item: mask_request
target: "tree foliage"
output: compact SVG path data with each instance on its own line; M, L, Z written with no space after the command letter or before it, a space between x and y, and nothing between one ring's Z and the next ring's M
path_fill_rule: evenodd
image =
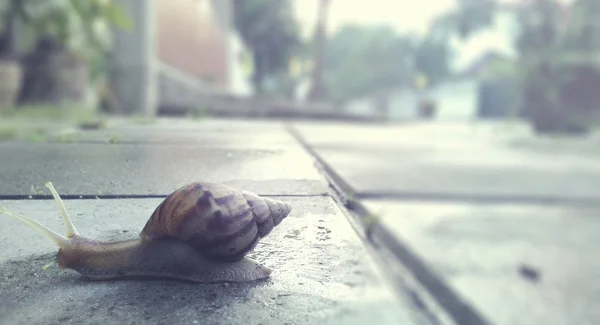
M289 60L300 43L299 26L294 17L291 2L287 0L234 0L234 20L235 26L241 37L252 53L254 68L253 83L256 91L261 93L265 77L279 74L287 69Z
M489 27L493 22L493 17L498 5L496 0L457 0L458 4L457 8L439 16L434 23L437 31L445 34L444 37L449 38L452 34L457 33L461 38L466 38L482 29Z
M449 62L452 54L447 39L434 37L433 35L428 35L428 36L418 41L418 43L414 55L414 62L417 72L424 75L428 78L430 84L435 84L441 81L450 74Z
M571 48L586 51L596 51L600 50L600 24L597 23L597 18L600 14L600 1L596 0L579 0L574 2L573 4L570 17L568 17L569 25L569 31L565 40L565 45Z
M29 36L33 45L40 39L50 37L69 50L80 55L86 59L91 68L93 78L105 76L106 72L106 55L112 46L112 37L111 28L115 27L126 29L131 28L130 18L122 7L117 1L95 0L84 1L74 0L48 0L44 1L34 0L6 0L0 4L0 56L12 56L16 50L10 30L13 24L18 23L22 29L20 33Z
M413 50L411 42L398 36L391 28L378 26L374 27L348 26L338 31L328 42L324 73L326 84L332 98L341 100L356 96L404 82L409 78L411 69L410 54Z
M517 19L520 32L514 44L519 53L517 79L521 109L538 132L560 132L574 128L579 129L585 119L582 115L600 107L600 96L595 89L600 81L600 26L597 22L597 16L600 12L600 2L596 0L575 0L569 3L555 0L534 0L511 6L501 6L490 0L485 0L487 5L474 5L475 0L461 0L459 8L443 17L448 27L464 36L491 25L493 14L501 10L512 13Z
M431 37L421 39L414 36L398 34L393 28L386 26L369 26L347 25L334 34L328 42L324 74L330 98L336 100L345 100L378 91L411 84L418 73L425 74L429 78L436 81L448 74L448 64L449 50L445 41Z

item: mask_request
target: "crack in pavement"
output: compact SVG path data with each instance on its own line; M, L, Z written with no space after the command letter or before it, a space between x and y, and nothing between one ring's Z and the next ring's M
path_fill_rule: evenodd
M393 191L362 191L354 194L354 198L358 199L373 200L387 200L420 201L451 202L476 203L513 204L550 205L575 205L580 206L584 205L591 206L600 206L600 197L568 197L538 196L501 195L461 194L409 192Z
M360 196L310 145L293 125L287 124L286 129L315 160L317 166L332 187L339 200L348 211L358 217L360 222L365 229L367 241L380 250L379 254L383 259L386 251L396 258L398 262L408 269L412 276L424 287L426 292L419 292L424 297L418 297L420 302L433 298L436 302L452 319L456 324L467 325L488 325L493 324L465 301L445 283L444 279L437 275L428 267L426 262L411 250L409 246L395 236L385 227L371 220L372 213L358 200ZM405 282L401 275L393 272L394 265L385 265L386 271L396 284ZM435 311L419 303L415 307L427 313L435 313ZM408 293L413 296L418 295L418 293L405 287L402 290L412 291ZM435 323L440 323L441 316L434 319Z
M139 195L133 194L120 194L108 195L104 194L100 195L90 195L88 194L84 195L70 194L66 195L60 194L62 200L75 200L98 199L143 199L166 198L169 194L155 194L157 195L149 194L150 195L143 194ZM54 200L54 198L50 195L0 195L0 200ZM258 195L264 197L328 197L332 195L327 193L313 194L265 194L255 193Z

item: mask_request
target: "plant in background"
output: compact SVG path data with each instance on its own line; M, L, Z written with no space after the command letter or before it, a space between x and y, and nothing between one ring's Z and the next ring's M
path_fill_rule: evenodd
M600 11L600 2L596 0L574 0L569 2L554 0L534 0L509 4L501 4L494 0L459 0L458 9L439 17L438 22L450 35L456 32L463 37L467 37L493 24L494 14L498 12L510 13L517 18L520 34L515 44L518 51L518 71L509 77L515 77L517 101L520 105L519 109L538 133L586 133L589 128L590 118L600 114L600 93L596 90L600 84L600 26L596 21Z
M365 26L350 24L341 28L331 36L327 46L324 68L324 76L329 100L345 101L364 96L368 96L374 93L408 84L412 78L414 71L414 63L415 43L413 38L406 35L399 34L389 26L382 25Z
M596 16L600 11L600 5L595 1L578 0L570 4L563 4L553 0L535 0L520 10L519 15L522 32L518 44L524 74L522 80L522 97L523 109L538 133L571 133L584 134L589 131L590 124L589 117L600 108L600 94L596 91L600 81L600 45L598 41L600 29L594 21Z
M9 0L2 3L0 7L0 37L3 45L0 49L0 56L9 57L17 56L17 37L29 49L33 49L32 54L46 55L48 51L60 50L70 57L60 62L67 65L63 68L71 68L75 62L82 62L85 67L88 84L91 84L97 94L99 87L105 87L107 68L107 55L112 46L111 28L130 28L129 18L118 4L110 0ZM47 74L58 74L47 78L51 80L61 80L65 79L56 62L46 63L49 69L31 68L30 64L39 65L40 57L34 57L29 61L21 59L25 75L24 87L29 87L32 82L45 76L37 74L40 69ZM44 88L45 84L37 88Z
M241 37L252 53L253 69L252 80L256 94L264 94L265 88L265 82L269 77L276 76L288 69L289 60L300 45L300 28L293 14L292 5L289 0L234 0L234 18L235 26Z
M118 4L111 0L90 0L86 1L70 0L10 0L0 7L0 17L4 17L2 21L5 25L12 22L23 28L25 33L29 33L35 40L46 37L54 39L57 43L69 50L90 59L92 63L101 61L112 46L110 27L129 28L130 24L129 18ZM97 66L95 75L99 75Z

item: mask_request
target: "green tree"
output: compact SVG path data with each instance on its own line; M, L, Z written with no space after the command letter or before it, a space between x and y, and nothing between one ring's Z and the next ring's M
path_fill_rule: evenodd
M328 42L324 68L324 78L330 99L342 101L385 88L405 83L412 78L413 68L412 55L414 51L414 42L409 38L399 36L392 28L385 26L366 26L348 25L335 33Z
M477 32L490 26L493 22L493 18L496 11L499 7L496 0L458 0L458 4L457 8L439 16L434 23L434 28L440 33L445 33L444 37L447 38L456 33L462 38L466 38Z
M323 67L324 55L326 51L326 43L327 39L326 34L326 27L329 10L331 4L331 0L319 0L318 16L314 36L314 51L313 60L314 64L312 78L311 89L308 95L309 99L316 100L321 100L325 95L325 86L323 80Z
M569 18L570 32L565 39L566 45L571 48L586 51L600 51L600 24L597 23L597 18L600 14L600 2L596 0L580 0L573 3L571 15Z
M293 9L289 0L234 0L234 20L235 26L241 37L252 53L254 66L254 72L252 78L254 88L257 93L263 93L265 78L271 75L279 75L288 68L288 63L294 52L300 44L300 33L299 26L293 14Z
M417 74L425 74L431 84L443 80L449 73L449 61L451 53L447 39L434 33L422 38L411 35L400 35L393 28L386 26L369 26L349 25L344 27L334 34L328 42L324 75L330 99L343 101L351 98L413 83Z
M426 75L430 84L435 84L441 81L450 74L449 67L449 61L451 57L451 53L447 39L442 38L438 38L433 35L429 35L418 41L414 56L414 60L415 68L418 73Z
M450 33L456 32L464 38L492 24L494 14L501 10L513 13L518 21L520 32L515 44L519 54L518 64L513 67L516 72L520 108L534 128L540 133L553 132L581 132L589 127L587 115L600 107L600 96L595 88L600 81L600 26L596 23L600 8L600 2L596 0L576 0L570 3L562 3L556 0L534 0L513 5L500 5L491 0L461 0L458 9L440 17L440 24L445 26Z

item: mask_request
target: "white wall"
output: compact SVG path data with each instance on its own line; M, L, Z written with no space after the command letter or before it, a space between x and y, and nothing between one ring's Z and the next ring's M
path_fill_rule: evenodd
M400 120L413 119L418 117L418 110L419 94L411 89L404 89L393 92L390 96L389 111L389 115L388 115L391 120Z
M249 95L253 94L252 84L250 77L245 70L244 66L240 59L246 50L245 46L241 40L238 34L235 30L229 31L229 49L228 53L229 69L228 68L229 91L235 95Z
M438 106L438 111L437 120L469 120L475 118L477 113L477 93L478 83L475 78L469 78L469 79L450 81L443 84L430 91L431 97L437 100Z
M437 102L438 112L436 119L442 121L470 120L476 118L477 110L477 96L478 82L474 77L473 79L455 80L447 82L429 90L426 94ZM410 88L396 90L392 92L389 97L389 109L388 116L389 120L394 121L409 120L418 118L418 103L422 95ZM371 97L364 97L358 98L350 102L345 106L345 110L352 113L369 116L375 116L379 114Z
M360 98L353 100L345 105L344 110L355 115L370 116L377 114L377 112L372 101L370 97L363 97L365 98Z

